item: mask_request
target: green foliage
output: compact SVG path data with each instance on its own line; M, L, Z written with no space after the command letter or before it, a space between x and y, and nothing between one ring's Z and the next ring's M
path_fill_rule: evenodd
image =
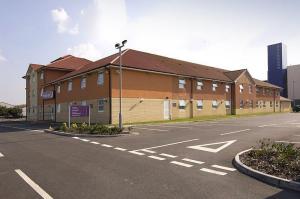
M13 107L9 108L2 106L0 106L0 116L2 116L8 118L18 118L22 117L22 109L18 107Z
M99 124L97 124L89 126L85 123L80 124L72 123L70 128L68 128L66 123L63 123L59 128L59 130L66 132L77 133L93 134L110 135L120 134L122 131L123 130L115 126L110 127L110 126Z

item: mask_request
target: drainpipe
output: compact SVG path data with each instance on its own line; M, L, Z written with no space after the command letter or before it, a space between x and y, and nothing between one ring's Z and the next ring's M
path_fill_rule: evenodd
M111 83L112 85L111 71L111 67L108 68L109 76L109 124L112 124L112 94L111 91L112 93L111 89L112 89Z
M55 85L53 85L53 90L54 94L53 92L54 100L54 120L56 123L56 115L57 111L56 106L57 103L56 98L56 92Z
M191 77L190 81L191 83L190 98L190 117L193 118L194 117L193 110L194 106L193 99L193 80Z

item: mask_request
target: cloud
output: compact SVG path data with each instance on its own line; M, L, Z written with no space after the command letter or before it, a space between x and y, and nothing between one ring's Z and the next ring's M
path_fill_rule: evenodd
M95 61L99 59L100 59L101 54L99 50L94 46L94 44L88 42L86 43L82 43L71 48L67 49L67 51L68 53L73 55L79 57L85 58L90 60Z
M0 49L0 62L2 62L7 61L7 60L2 53Z
M57 24L57 29L58 33L68 33L74 35L79 33L79 26L77 23L76 25L72 27L70 24L71 19L67 12L62 8L57 8L59 9L55 9L51 10L51 13L53 21Z

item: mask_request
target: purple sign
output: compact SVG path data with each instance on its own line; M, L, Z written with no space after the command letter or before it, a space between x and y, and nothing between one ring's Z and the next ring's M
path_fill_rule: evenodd
M71 117L82 117L89 116L89 106L76 105L72 105L70 108L70 111Z

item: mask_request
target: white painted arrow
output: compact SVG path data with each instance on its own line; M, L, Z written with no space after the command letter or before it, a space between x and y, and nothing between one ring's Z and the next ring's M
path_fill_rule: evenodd
M199 150L215 153L219 152L220 151L237 141L238 140L229 140L231 141L226 141L222 142L212 143L200 145L190 146L186 147L189 148ZM206 146L217 145L221 145L219 144L223 144L223 145L215 149L213 148L206 147Z

